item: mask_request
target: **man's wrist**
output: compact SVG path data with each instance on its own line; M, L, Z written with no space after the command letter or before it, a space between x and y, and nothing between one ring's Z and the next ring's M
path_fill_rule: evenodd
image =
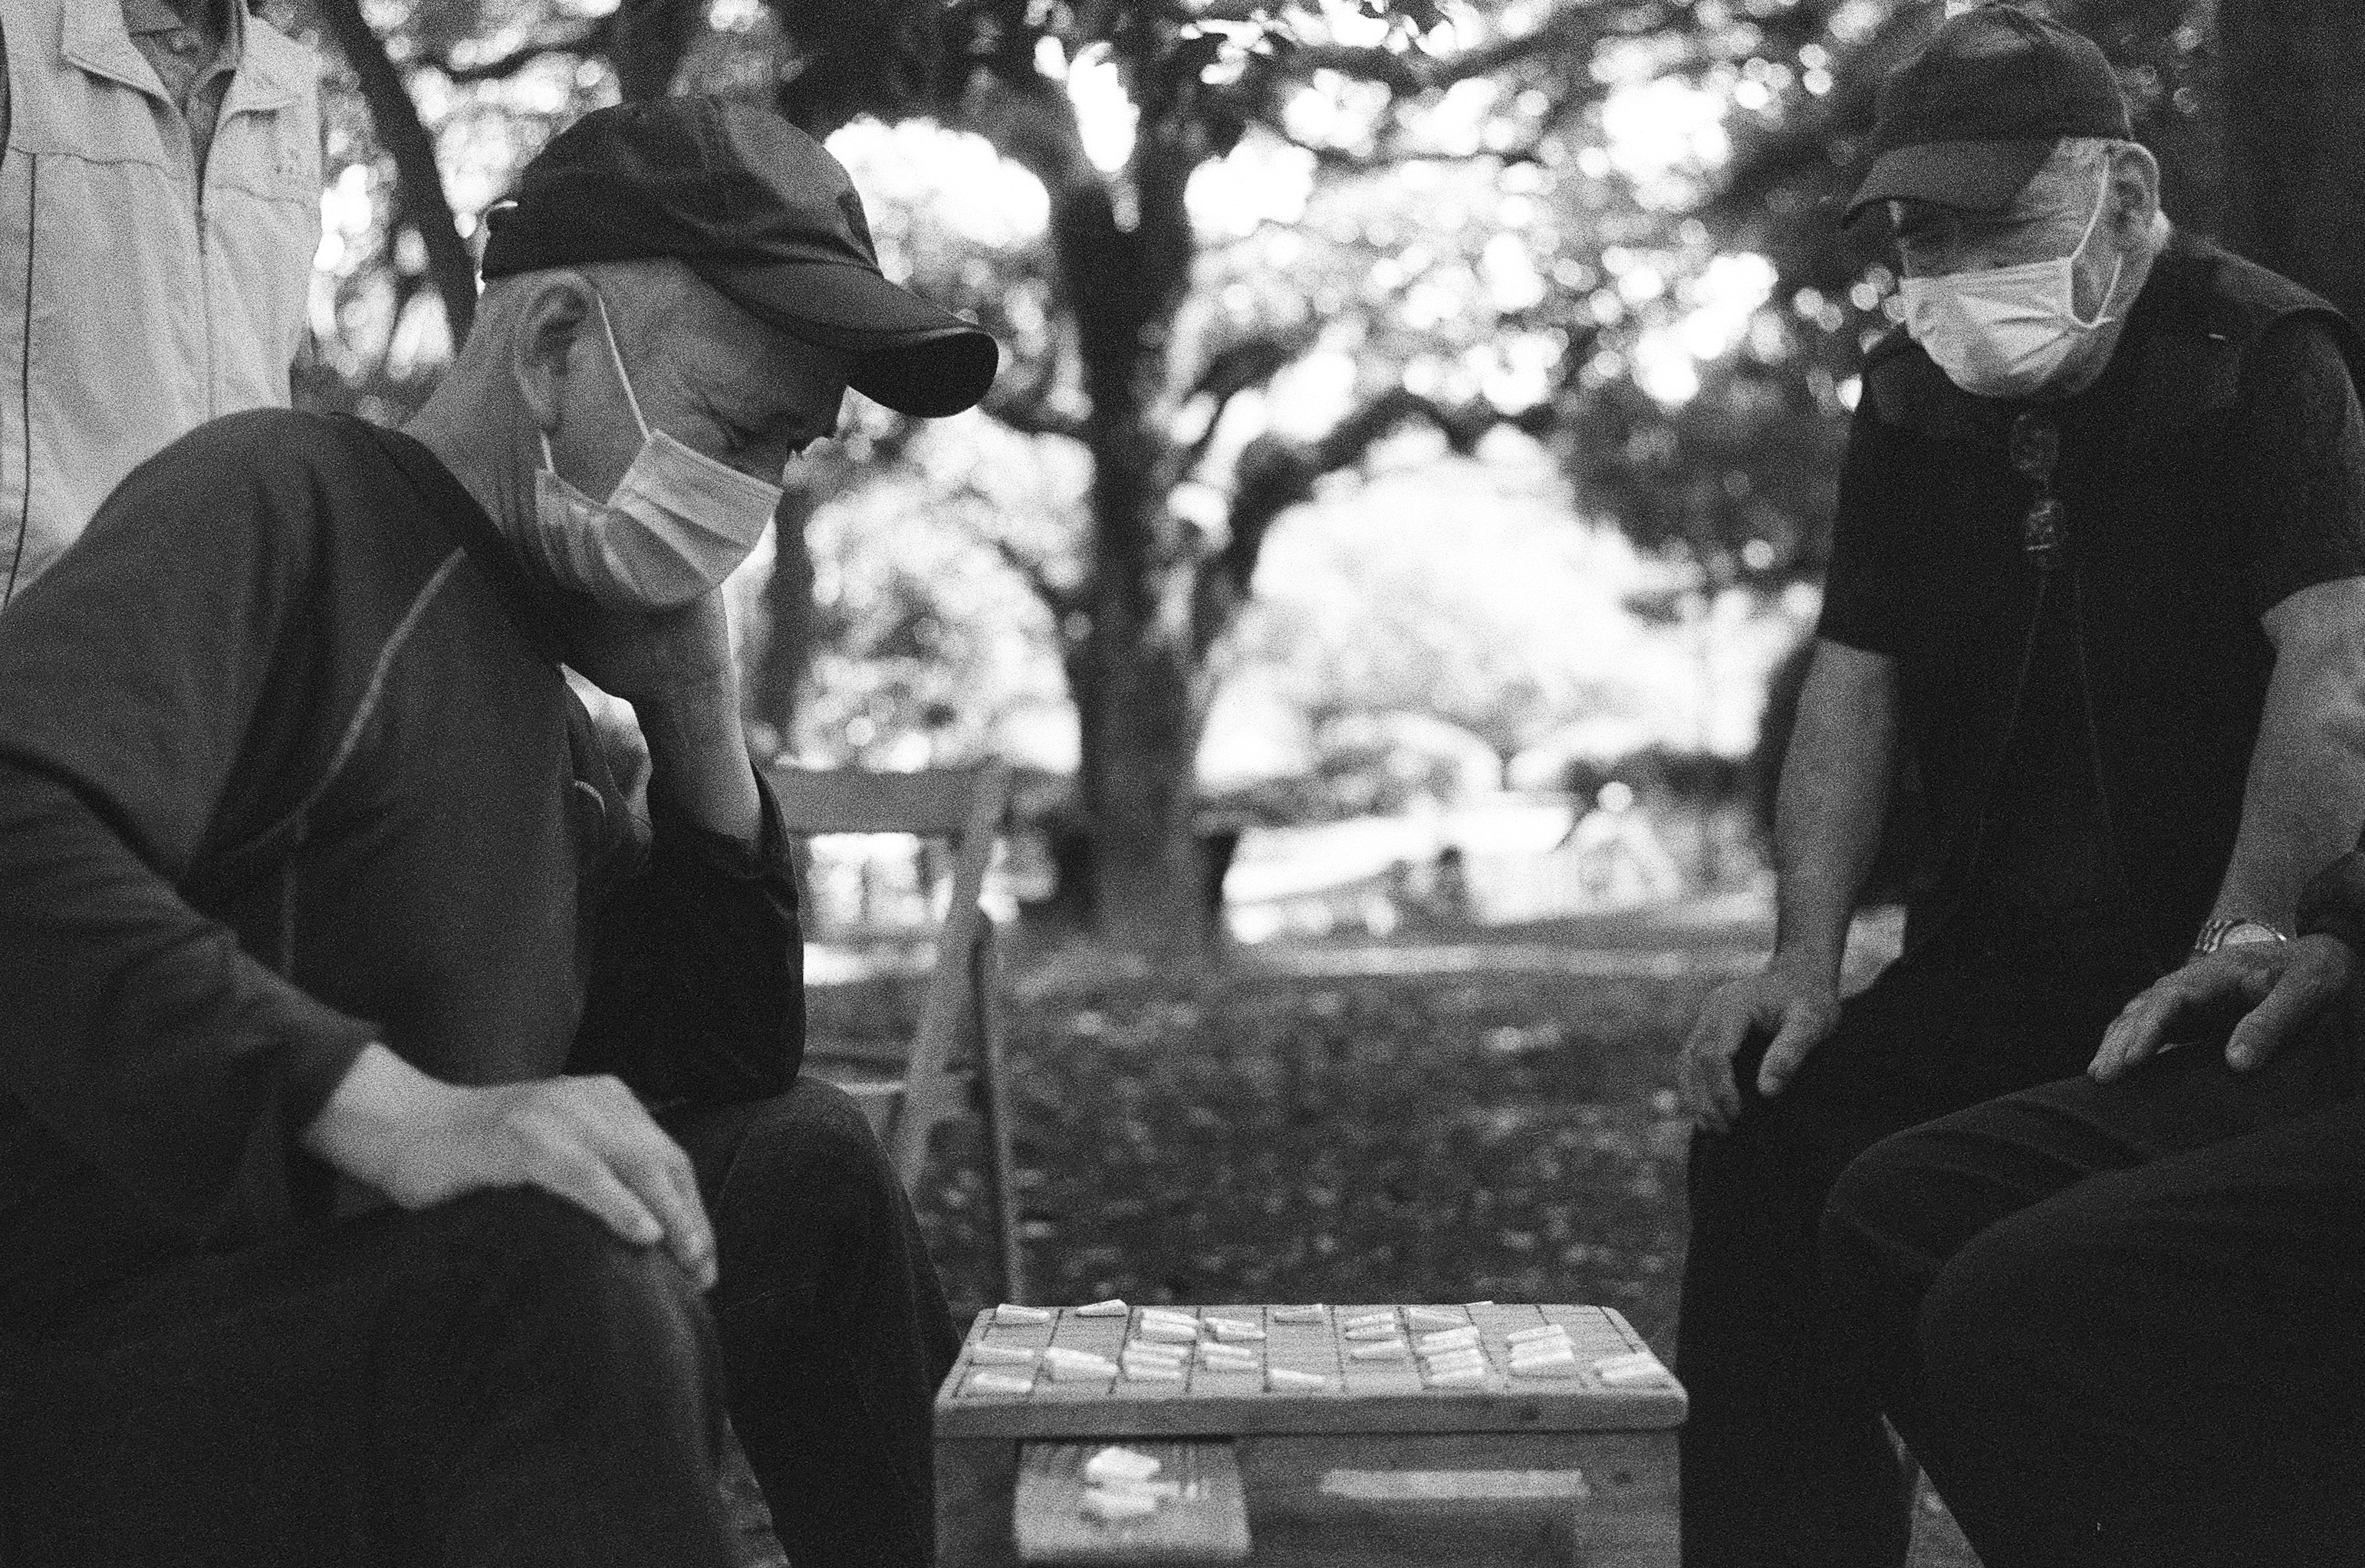
M1777 946L1767 964L1768 970L1798 978L1836 985L1843 967L1844 953L1844 944L1798 942Z
M2295 927L2299 935L2324 935L2338 939L2355 954L2365 958L2365 849L2342 855L2312 879L2298 902Z
M709 829L752 846L758 825L758 809L752 780L752 766L740 714L736 683L726 677L635 701L635 714L650 755L652 792L664 791L683 815Z
M419 1070L381 1043L371 1043L359 1056L299 1137L304 1147L346 1176L384 1191L396 1190L404 1160L418 1148L423 1131L447 1114L459 1092L453 1086Z

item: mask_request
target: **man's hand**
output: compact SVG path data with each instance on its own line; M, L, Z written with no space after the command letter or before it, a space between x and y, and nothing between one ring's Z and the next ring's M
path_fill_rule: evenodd
M735 668L732 657L727 612L719 588L673 610L639 612L612 610L586 600L571 605L564 632L568 663L601 690L641 707L705 703L725 695L735 704Z
M702 1290L715 1279L714 1241L688 1158L622 1084L612 1078L568 1077L480 1088L452 1085L426 1076L381 1045L371 1045L303 1134L304 1146L347 1175L382 1191L406 1209L419 1209L486 1189L531 1185L576 1204L634 1246L664 1246Z
M2160 979L2128 1003L2108 1028L2088 1071L2099 1082L2116 1081L2135 1064L2158 1053L2171 1028L2244 1008L2247 1012L2233 1027L2225 1049L2225 1061L2236 1070L2248 1071L2271 1058L2307 1023L2346 989L2356 969L2356 955L2337 938L2318 934L2286 943L2252 943L2220 948Z
M1761 1094L1777 1095L1807 1055L1830 1035L1840 1014L1836 980L1818 966L1787 962L1778 957L1761 972L1729 983L1711 994L1687 1041L1682 1062L1687 1105L1701 1128L1727 1131L1741 1111L1741 1097L1732 1071L1732 1058L1752 1031L1770 1031L1774 1036L1756 1077Z
M569 664L602 690L631 702L650 755L652 789L663 791L691 821L751 848L760 840L761 805L744 734L726 606L719 589L674 610L633 614L586 604L577 608L566 629Z

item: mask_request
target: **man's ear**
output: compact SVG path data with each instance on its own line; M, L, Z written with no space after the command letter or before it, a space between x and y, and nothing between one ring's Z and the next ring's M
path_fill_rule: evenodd
M560 407L572 366L572 355L593 309L591 285L579 272L554 271L532 275L531 290L521 303L517 329L511 342L511 370L520 401L538 429L548 434L558 427Z
M2110 153L2109 177L2113 199L2112 236L2123 249L2136 243L2150 232L2159 207L2160 174L2158 161L2149 150L2134 141L2114 145Z

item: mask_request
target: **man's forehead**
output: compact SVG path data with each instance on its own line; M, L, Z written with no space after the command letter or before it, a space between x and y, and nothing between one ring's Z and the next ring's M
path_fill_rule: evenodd
M768 420L786 412L834 410L844 388L843 373L752 325L745 330L723 330L702 320L678 323L654 346L656 354L681 384L724 413L755 420Z
M703 280L698 280L694 358L712 365L715 378L753 388L843 386L847 368L846 354L798 338L754 317Z

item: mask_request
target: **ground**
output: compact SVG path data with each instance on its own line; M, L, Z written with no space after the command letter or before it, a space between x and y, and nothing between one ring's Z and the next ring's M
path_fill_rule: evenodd
M1630 925L1618 935L1538 929L1470 943L1388 947L1392 960L1338 946L1243 958L1187 987L1088 980L1075 969L1021 977L1009 1027L1027 1252L1037 1301L1559 1300L1614 1305L1664 1354L1670 1348L1684 1237L1682 1180L1687 1134L1674 1086L1676 1047L1704 991L1747 959L1756 935L1728 928L1654 935ZM920 1195L931 1243L962 1312L991 1299L992 1279L974 1151L951 1147ZM898 1036L910 1029L917 991L909 981L876 980L816 988L816 1033ZM1914 1568L1977 1568L1933 1499L1925 1513Z

